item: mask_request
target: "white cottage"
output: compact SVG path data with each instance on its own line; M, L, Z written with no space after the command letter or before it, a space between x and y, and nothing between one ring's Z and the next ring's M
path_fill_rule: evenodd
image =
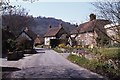
M58 44L58 40L60 40L60 39L63 34L67 34L63 27L61 26L63 25L58 25L60 26L54 27L49 26L49 28L45 35L44 36L44 44L48 46L50 46L52 42L54 43L55 44L57 45ZM54 42L53 41L55 41L56 39L56 42Z

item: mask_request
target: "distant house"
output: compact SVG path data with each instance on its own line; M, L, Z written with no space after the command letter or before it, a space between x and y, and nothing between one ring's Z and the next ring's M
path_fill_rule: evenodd
M96 19L96 15L92 14L90 14L90 21L86 22L81 24L72 31L71 32L71 38L73 38L77 41L77 45L87 46L88 45L94 45L94 47L97 43L96 42L96 38L101 35L103 35L103 31L104 33L105 31L104 27L105 25L110 23L110 21L102 19Z
M63 42L61 41L67 37L67 34L62 25L58 25L60 26L54 27L49 26L49 28L45 35L43 36L45 37L44 41L45 45L50 46L54 46L54 47Z
M27 28L29 27L26 27L18 36L16 39L16 41L19 45L20 44L24 45L25 43L26 48L33 48L34 44L34 40L36 39L37 35L32 31Z
M106 29L107 34L112 40L111 41L111 45L115 44L113 43L118 43L115 41L120 41L120 24L118 23L111 23L113 24L108 24L103 27Z
M44 38L39 35L38 34L34 41L34 45L37 46L38 45L42 45L44 42Z

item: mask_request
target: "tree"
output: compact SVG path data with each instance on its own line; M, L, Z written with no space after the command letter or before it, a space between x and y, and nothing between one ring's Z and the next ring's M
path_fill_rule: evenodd
M30 22L32 17L30 16L28 16L28 11L27 13L26 9L20 7L22 6L18 6L10 5L10 4L9 0L7 1L8 0L4 0L4 2L0 2L0 7L3 7L1 8L0 9L1 12L2 10L2 50L5 55L6 56L5 52L6 54L9 48L9 50L13 50L15 49L15 45L14 40L16 35L19 34L24 27L29 26L29 20Z
M115 25L114 27L116 28L112 28L113 32L114 30L116 34L117 37L118 35L117 39L113 37L111 38L109 35L105 34L106 35L112 40L116 41L116 42L120 43L120 1L111 1L109 0L108 2L108 0L104 2L98 2L100 1L93 3L92 3L96 8L97 10L95 11L98 11L99 15L98 13L99 17L103 18L107 20L109 20L113 22L113 24L119 23L119 25Z
M8 26L9 26L9 30L13 32L15 34L19 34L24 27L28 27L31 20L32 19L33 21L33 17L28 15L28 12L25 10L27 9L25 9L18 5L19 6L10 5L8 1L4 2L2 4L2 12L3 10L2 19L2 26ZM6 27L2 27L4 28Z
M98 2L100 1L93 3L92 3L96 8L99 14L99 16L108 20L111 20L113 22L119 22L120 20L120 1L115 2L113 1L108 1L108 0L104 2Z

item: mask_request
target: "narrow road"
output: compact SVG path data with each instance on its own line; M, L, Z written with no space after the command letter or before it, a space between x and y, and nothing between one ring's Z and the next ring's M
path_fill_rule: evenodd
M2 67L13 67L21 69L21 70L16 71L12 72L9 76L11 78L94 78L98 79L103 77L99 75L88 70L78 66L78 65L72 63L56 52L52 50L44 50L45 53L39 53L31 55L32 56L24 57L24 58L17 61L12 61L2 60Z

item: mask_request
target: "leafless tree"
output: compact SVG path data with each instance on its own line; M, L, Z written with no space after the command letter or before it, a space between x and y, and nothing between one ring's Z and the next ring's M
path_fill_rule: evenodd
M119 22L120 20L120 1L119 0L115 2L114 1L106 0L107 1L103 2L97 1L99 2L92 3L96 8L99 13L99 16L108 20L111 20L113 22Z
M106 2L101 2L98 0L98 2L91 3L96 7L96 11L98 11L98 13L99 17L109 20L113 22L113 24L118 23L120 24L120 1L118 0L113 1L109 0L105 1ZM114 31L115 31L117 38L115 37L111 37L113 38L109 37L109 34L108 37L115 41L119 42L120 44L120 25L115 25L117 26L112 26L115 28L110 28Z
M28 12L25 10L27 9L25 9L18 5L18 6L11 5L10 6L9 1L5 1L7 2L2 2L2 12L3 10L2 19L2 25L5 26L9 26L9 28L12 32L13 30L13 33L18 34L23 27L28 27L28 17L29 19Z

